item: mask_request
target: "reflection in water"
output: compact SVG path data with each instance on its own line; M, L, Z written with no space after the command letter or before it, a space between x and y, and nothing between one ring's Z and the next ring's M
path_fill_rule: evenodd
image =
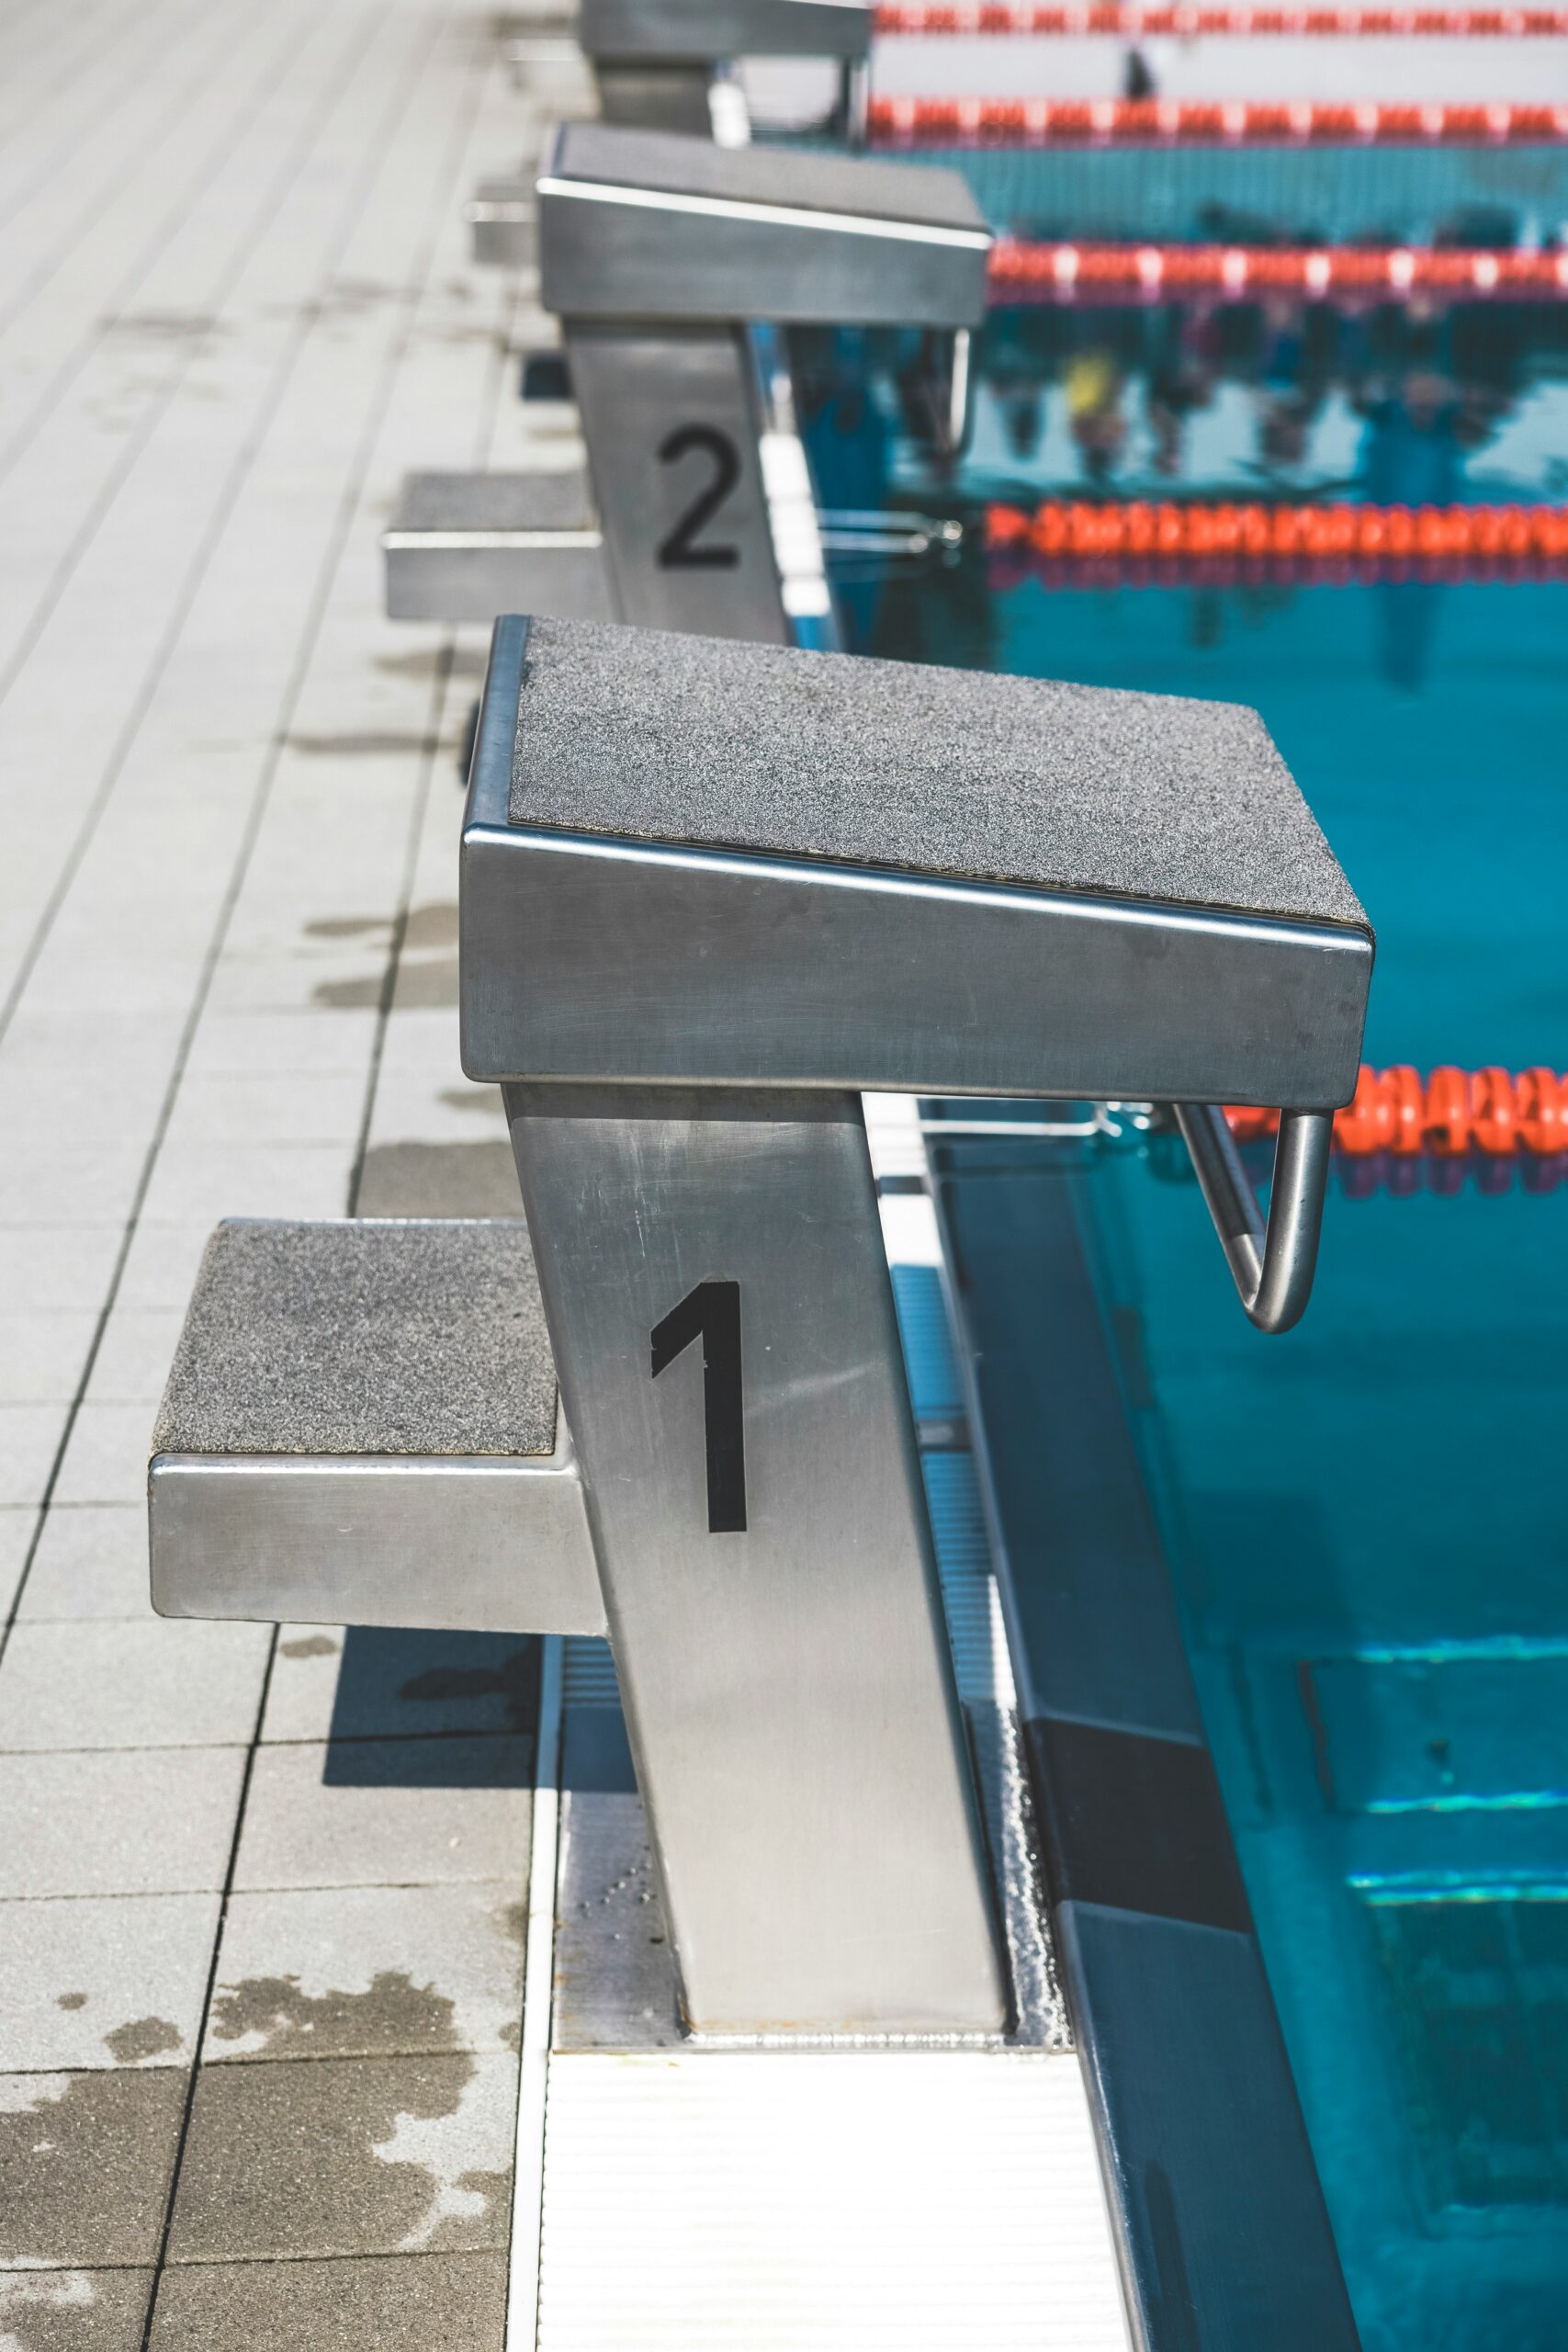
M1086 479L1094 486L1106 486L1120 458L1128 432L1121 408L1125 382L1114 354L1100 345L1073 354L1064 368L1064 388L1073 439L1079 449Z
M1202 300L1117 307L1027 306L994 311L976 344L973 435L961 454L947 445L951 353L944 338L884 332L805 332L793 338L799 409L823 508L864 513L893 504L973 522L984 501L1224 494L1416 507L1536 500L1560 490L1568 460L1568 305L1443 302L1425 297L1352 307L1282 295L1244 301ZM935 586L894 565L858 560L835 569L847 643L863 650L925 640L935 611L962 631L958 659L986 659L987 593L972 556ZM1404 693L1418 689L1431 671L1447 591L1434 581L1389 579L1371 590L1373 652L1382 677ZM1195 644L1214 643L1225 625L1225 592L1195 584L1189 635Z
M1438 609L1444 592L1441 583L1413 581L1378 582L1372 591L1377 616L1376 650L1379 670L1390 684L1405 692L1416 692L1426 680L1435 645Z
M1354 482L1366 497L1387 503L1445 503L1461 494L1463 460L1494 442L1524 397L1550 397L1542 379L1563 342L1556 314L1497 305L1385 304L1359 313L1287 296L1244 303L1172 303L1115 310L1025 309L998 312L988 324L976 363L981 401L1001 426L976 443L978 463L992 474L1021 460L1035 486L1138 489L1183 479L1194 487L1275 483L1281 489L1347 486L1345 421L1361 419L1369 428ZM1064 468L1065 447L1044 430L1052 401L1061 402L1076 462ZM1228 390L1241 395L1195 447L1194 422L1214 413ZM1337 432L1317 433L1332 403Z

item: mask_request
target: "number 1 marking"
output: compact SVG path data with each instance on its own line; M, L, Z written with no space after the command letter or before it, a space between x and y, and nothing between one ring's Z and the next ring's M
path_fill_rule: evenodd
M655 1379L699 1337L703 1340L705 1423L709 1532L746 1532L747 1518L743 1425L739 1285L736 1281L706 1280L699 1283L651 1329L651 1376Z

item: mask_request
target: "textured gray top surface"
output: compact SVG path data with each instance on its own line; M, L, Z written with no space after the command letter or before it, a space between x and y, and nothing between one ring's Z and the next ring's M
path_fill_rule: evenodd
M153 1436L153 1452L206 1454L256 1453L536 1455L552 1452L556 1440L557 1385L527 1230L522 1220L294 1223L233 1221L219 1226L209 1243L174 1360Z
M553 829L897 869L920 874L1366 926L1366 917L1257 713L1245 707L541 618L530 624L511 789L511 820Z
M924 226L985 232L987 221L962 176L948 169L756 145L727 150L697 137L591 123L571 123L559 131L549 168L557 177L643 187L659 192L806 209L866 218L903 220Z
M389 528L395 532L578 530L592 526L594 520L587 477L581 469L558 471L418 473L406 478Z
M590 55L713 58L766 54L862 55L870 42L870 10L864 0L579 0L577 38Z

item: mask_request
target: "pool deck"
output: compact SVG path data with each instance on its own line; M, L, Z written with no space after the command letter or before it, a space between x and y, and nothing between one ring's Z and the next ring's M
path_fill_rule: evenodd
M152 1418L204 1238L217 1217L514 1208L500 1099L461 1080L456 1040L457 764L485 640L384 622L378 537L407 467L581 461L569 414L516 401L517 346L548 338L524 282L468 267L462 202L478 176L518 164L543 119L505 70L489 9L423 0L17 2L0 28L0 2343L29 2352L262 2352L273 2343L496 2347L504 2335L536 1690L533 1645L255 1627L159 1622L147 1607L143 1481Z

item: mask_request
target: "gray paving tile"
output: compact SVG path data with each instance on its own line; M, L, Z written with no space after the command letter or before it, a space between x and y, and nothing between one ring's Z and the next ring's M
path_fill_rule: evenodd
M287 1623L280 1625L261 1735L263 1742L325 1740L329 1736L346 1633L345 1627Z
M353 1627L344 1634L303 1627L285 1629L270 1684L263 1737L266 1741L379 1738L440 1734L534 1731L537 1713L538 1645L529 1637L453 1632Z
M184 2068L19 2075L0 2075L0 2267L39 2266L85 2268L147 2263L156 2256L185 2106L187 2076Z
M150 1614L147 1517L144 1502L107 1505L51 1506L17 1612L25 1620L142 1618Z
M145 1137L130 1135L85 1143L65 1137L58 1130L15 1138L0 1170L0 1217L9 1224L47 1217L56 1226L77 1222L93 1227L131 1201L146 1148Z
M152 1415L145 1403L85 1403L76 1412L54 1497L62 1503L133 1503L144 1498L148 1446Z
M226 1918L214 2001L203 2053L205 2062L516 2048L520 2026L525 1901L520 1883L466 1886L380 1887L235 1894Z
M312 1073L294 1069L268 1073L187 1071L181 1084L167 1136L168 1148L181 1151L189 1144L213 1143L247 1145L354 1144L363 1114L366 1082L363 1067L348 1070Z
M192 2058L218 1922L219 1895L212 1894L15 1902L0 1905L0 2069L59 2071L133 2064L185 2063Z
M163 1223L142 1216L138 1224L117 1296L117 1307L126 1311L170 1311L184 1314L211 1227L211 1220L193 1217L181 1222Z
M149 2352L502 2352L505 2332L506 2260L500 2253L370 2258L176 2266L163 2275Z
M175 1309L127 1309L117 1306L110 1317L93 1366L87 1395L92 1402L141 1403L155 1407L161 1396L183 1318Z
M76 1394L98 1318L93 1313L19 1313L7 1309L0 1312L0 1403L39 1403L69 1399Z
M10 1311L81 1312L96 1316L121 1243L124 1227L113 1222L92 1227L30 1225L0 1227L0 1292Z
M222 1886L230 1851L245 1756L240 1747L0 1756L0 1897L200 1891Z
M353 1156L353 1134L328 1144L231 1144L186 1142L178 1154L161 1156L149 1186L145 1212L150 1221L174 1223L197 1218L213 1224L222 1216L330 1217L343 1216Z
M340 1012L223 1012L209 1007L204 1013L188 1058L187 1072L192 1078L218 1073L250 1077L347 1071L362 1078L369 1064L377 1022L376 1010Z
M199 1747L247 1742L254 1733L271 1638L265 1625L166 1622L148 1615L141 1621L17 1623L0 1668L0 1752L59 1749Z
M518 1182L511 1146L507 1139L467 1138L444 1141L397 1140L375 1143L366 1154L357 1206L363 1216L515 1216L518 1210Z
M26 1506L0 1507L0 1617L7 1615L15 1602L17 1589L38 1522L37 1509Z
M47 1403L0 1404L0 1507L34 1505L42 1499L70 1410L64 1400Z
M199 2075L175 2201L168 2258L177 2262L505 2247L509 2227L509 2188L515 2121L516 2063L511 2056L451 2054L209 2066Z
M516 1736L281 1746L259 1749L252 1777L234 1883L244 1890L507 1880L520 1886L526 1870L531 1811L532 1741Z
M0 2273L0 2344L9 2352L141 2352L152 2274L150 2268L130 2269L55 2269Z
M70 1123L84 1117L89 1099L95 1118L113 1119L144 1110L150 1091L160 1089L179 1044L185 1016L178 1011L161 1015L142 1006L119 1012L102 1002L85 1007L50 1001L53 992L36 989L19 1003L7 1029L6 1059L10 1076L19 1079L37 1107Z

